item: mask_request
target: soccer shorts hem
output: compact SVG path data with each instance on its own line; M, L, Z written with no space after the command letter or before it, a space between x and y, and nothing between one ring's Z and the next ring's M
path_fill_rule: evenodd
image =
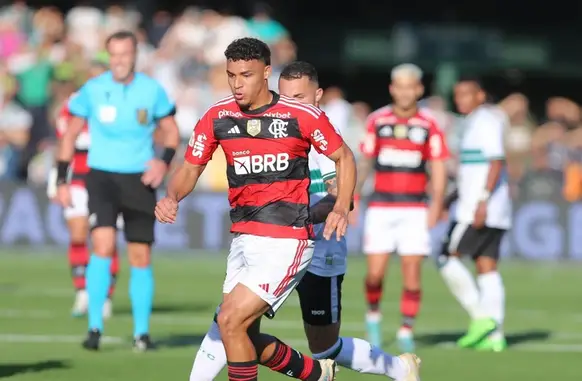
M87 217L89 216L89 208L88 204L89 200L87 189L81 186L72 185L70 188L71 201L72 205L64 208L63 214L65 219L69 220L74 218Z
M98 227L119 227L119 213L123 216L123 228L127 242L153 244L154 236L156 193L154 189L141 183L141 174L121 174L91 169L86 178L86 184L89 197L89 221L91 230Z
M474 259L482 256L491 258L497 260L500 258L500 250L503 237L506 231L505 229L490 227L486 226L477 230L471 225L467 223L457 223L451 227L448 239L448 252L452 254L457 253L463 256L468 256Z
M273 317L278 310L297 286L304 275L311 261L313 254L313 241L293 239L265 237L247 234L237 234L232 241L227 261L227 268L225 280L223 286L223 294L229 294L238 283L243 284L270 306L268 317Z
M429 256L431 253L431 248L430 235L427 222L428 220L428 211L426 207L371 207L367 209L364 224L364 239L363 250L365 254L370 255L386 254L397 253L401 256L409 256L416 255Z
M327 326L341 321L341 313L342 307L341 303L342 293L343 274L336 276L322 276L314 274L308 270L300 282L296 289L298 293L303 321L307 324L315 326Z

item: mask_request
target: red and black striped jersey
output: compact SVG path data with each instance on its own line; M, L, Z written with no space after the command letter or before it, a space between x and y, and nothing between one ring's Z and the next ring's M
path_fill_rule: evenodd
M219 144L226 155L229 189L228 196L231 208L232 232L279 238L309 239L314 235L309 214L309 196L308 189L310 182L308 163L308 153L312 144L318 152L329 156L342 146L343 142L323 111L313 106L300 103L290 98L273 93L273 102L258 109L242 111L233 96L217 102L204 114L195 127L185 155L185 160L194 165L206 165Z
M75 151L71 167L71 171L72 175L71 180L71 184L85 187L85 177L89 170L87 163L87 159L90 140L87 122L75 143ZM65 101L59 110L56 121L56 134L59 139L63 136L65 132L72 115L68 109L69 100L77 94L73 94L70 98Z
M364 155L375 159L375 188L370 200L369 206L413 206L426 205L427 198L426 191L428 179L426 168L427 161L448 159L449 154L447 145L435 119L425 111L419 109L416 114L409 118L402 118L395 115L390 106L386 106L371 113L366 122L367 134L361 146L361 150Z

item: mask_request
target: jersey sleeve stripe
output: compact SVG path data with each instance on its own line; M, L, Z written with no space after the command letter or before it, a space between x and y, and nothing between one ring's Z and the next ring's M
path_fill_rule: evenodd
M312 116L317 119L321 115L321 111L318 112L318 113L309 108L303 106L298 104L295 104L281 99L280 98L279 103L288 107L294 108L308 113Z
M322 175L323 182L324 181L326 181L332 179L336 177L336 173L335 171Z

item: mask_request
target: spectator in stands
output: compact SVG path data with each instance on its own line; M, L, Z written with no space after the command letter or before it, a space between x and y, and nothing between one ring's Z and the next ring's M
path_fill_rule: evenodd
M247 21L248 28L251 34L270 45L274 45L280 40L289 36L288 32L282 24L272 18L272 9L267 3L259 3L255 5L251 19Z
M333 125L339 130L342 135L347 132L349 123L350 123L352 110L351 104L345 99L343 91L339 87L333 86L325 89L321 102L321 108L325 111Z
M86 0L77 1L77 5L70 10L66 16L67 34L67 38L71 41L81 46L86 57L93 57L102 47L102 42L105 37L102 29L104 16L101 10L91 5L90 1Z
M294 42L288 37L284 37L271 46L272 56L272 60L271 65L272 69L272 73L269 79L269 86L271 90L278 91L278 81L282 70L290 63L296 60L297 56L297 48Z
M32 116L12 100L16 90L16 81L10 76L5 68L0 67L0 179L6 179L15 180L20 154L29 141L29 132L32 125Z

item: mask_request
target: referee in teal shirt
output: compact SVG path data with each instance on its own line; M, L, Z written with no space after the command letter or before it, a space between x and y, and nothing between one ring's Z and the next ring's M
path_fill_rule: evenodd
M110 57L110 71L88 81L70 101L69 108L73 117L61 141L57 158L58 182L57 198L64 205L69 205L71 201L70 191L66 181L70 162L73 158L75 141L87 122L89 127L90 147L88 153L88 165L90 169L86 179L89 202L91 237L93 251L87 269L86 277L89 306L88 312L89 328L88 338L82 343L86 349L97 350L103 329L102 307L106 300L111 280L109 273L111 258L116 246L116 222L119 212L123 216L125 237L128 243L128 253L131 269L129 288L134 322L134 349L142 351L152 348L150 337L149 322L153 304L154 282L150 263L151 247L154 241L154 210L156 202L156 189L162 182L179 144L179 132L174 118L175 106L159 83L145 74L135 72L137 40L133 32L121 31L110 36L106 42L106 47ZM164 138L164 150L160 158L155 158L153 136L156 128L161 128Z

